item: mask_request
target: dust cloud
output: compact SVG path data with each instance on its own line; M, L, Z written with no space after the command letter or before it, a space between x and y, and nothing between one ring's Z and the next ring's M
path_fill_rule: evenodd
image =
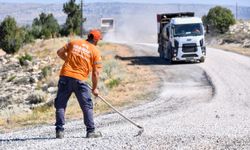
M115 21L114 31L109 32L104 35L104 40L106 41L119 42L126 42L133 43L140 42L155 43L157 39L156 40L157 34L157 26L156 13L151 12L151 13L146 10L142 12L143 11L138 11L134 10L136 11L131 11L123 15L121 15L115 18L114 17Z

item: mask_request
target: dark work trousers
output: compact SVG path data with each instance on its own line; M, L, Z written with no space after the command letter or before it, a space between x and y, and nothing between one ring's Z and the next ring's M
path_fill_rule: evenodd
M67 104L68 101L72 93L73 92L74 92L76 96L80 106L83 112L84 123L86 127L87 132L91 132L95 130L95 128L93 118L93 103L91 97L90 89L87 87L86 83L76 79L68 77L62 76L61 76L58 83L58 89L57 96L55 100L54 105L56 109L56 122L55 124L57 132L58 130L62 131L64 130L63 126L65 123L65 112Z

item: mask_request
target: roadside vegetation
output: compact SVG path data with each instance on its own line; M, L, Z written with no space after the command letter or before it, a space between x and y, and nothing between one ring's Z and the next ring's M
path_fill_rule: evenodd
M209 29L213 32L220 33L222 34L227 32L228 31L230 26L234 24L235 24L236 21L234 16L230 9L225 8L220 6L216 6L216 7L210 9L207 15L203 16L203 20L204 24L210 27Z
M203 16L202 19L208 32L207 33L206 39L209 46L216 48L222 49L228 51L234 52L245 55L250 56L250 21L244 20L236 20L235 17L232 12L228 9L220 6L216 6L216 7L210 9L208 13L208 14Z
M76 0L69 0L69 1L65 3L63 7L63 12L68 15L67 16L66 23L61 26L60 26L55 18L51 13L47 14L42 12L41 13L36 19L35 17L31 26L29 25L21 27L18 26L16 21L14 17L8 16L0 23L0 48L4 50L7 54L14 54L19 51L20 48L26 44L34 42L34 40L39 39L46 39L55 38L63 36L76 35L80 35L81 15L81 10L80 5L76 3Z
M125 106L130 107L143 101L140 100L150 100L152 95L151 89L157 86L158 80L148 66L144 67L137 66L137 67L130 65L131 61L123 61L116 59L115 55L128 56L132 56L132 50L127 46L101 42L98 46L102 54L103 60L103 66L100 78L99 88L101 95L108 99L110 103L119 108ZM0 116L0 131L5 132L11 131L14 129L41 124L54 124L55 110L53 104L56 92L51 96L47 93L47 89L43 89L45 84L50 85L57 86L57 82L59 77L60 68L63 63L63 61L58 58L56 54L56 50L63 46L66 42L70 40L69 38L56 38L58 39L37 40L30 44L25 45L16 55L22 56L21 59L29 61L29 54L32 49L32 60L34 61L37 59L46 60L46 65L40 67L43 77L42 79L38 81L35 91L30 96L28 102L38 106L33 108L31 112L12 115L8 115L8 117L2 118ZM68 121L74 119L78 119L82 118L82 112L73 93L68 104L66 115ZM93 97L95 115L97 115L112 111L107 105L97 98ZM15 80L16 76L14 75L8 78L9 82ZM45 102L45 104L41 105L38 104ZM48 99L52 99L52 101L47 101ZM92 83L90 79L88 83ZM149 86L145 86L146 83Z

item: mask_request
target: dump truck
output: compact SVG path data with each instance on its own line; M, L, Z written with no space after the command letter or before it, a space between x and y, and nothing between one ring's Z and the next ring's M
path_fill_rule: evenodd
M101 18L101 31L104 33L113 32L114 30L114 19L112 18Z
M178 13L157 14L158 38L158 50L160 57L167 60L171 63L175 61L195 61L204 62L206 57L205 31L201 18L195 17L193 12L182 12Z

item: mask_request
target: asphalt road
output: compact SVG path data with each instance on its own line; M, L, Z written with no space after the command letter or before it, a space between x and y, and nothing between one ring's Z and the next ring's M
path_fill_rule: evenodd
M132 65L150 65L161 81L161 89L152 89L152 91L157 90L158 94L150 102L122 111L127 116L139 124L144 127L145 131L141 136L133 137L139 130L116 114L107 114L95 118L97 128L105 135L101 138L95 139L85 139L85 128L81 120L66 123L66 137L61 140L55 139L54 126L42 126L30 128L16 132L4 134L0 134L0 149L83 149L250 149L250 63L250 58L230 52L209 48L207 50L208 55L205 63L180 63L172 65L163 60L159 59L156 45L143 44L131 45L135 51L133 57L120 56L119 58L123 60L130 60Z

